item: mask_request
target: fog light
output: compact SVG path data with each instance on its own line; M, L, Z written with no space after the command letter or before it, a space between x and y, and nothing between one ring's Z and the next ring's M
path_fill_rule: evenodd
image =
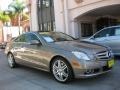
M94 70L92 69L88 69L90 70L86 70L85 74L90 74L94 73Z

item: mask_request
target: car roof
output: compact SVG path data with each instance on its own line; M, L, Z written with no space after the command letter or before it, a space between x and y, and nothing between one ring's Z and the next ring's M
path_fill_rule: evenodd
M120 25L115 25L117 26L111 26L103 28L103 29L108 28L120 27Z
M25 34L32 33L37 35L38 34L44 35L42 34L48 35L60 33L63 33L61 32L48 31L43 31L45 32L41 31L43 32L39 31L32 31L24 33Z

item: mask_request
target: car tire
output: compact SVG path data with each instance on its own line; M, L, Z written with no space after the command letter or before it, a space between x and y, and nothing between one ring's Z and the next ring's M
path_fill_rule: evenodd
M70 65L65 59L61 58L55 58L52 63L51 67L51 71L55 79L56 80L61 83L65 83L72 80L73 78L73 73L72 69Z
M8 63L11 68L15 68L16 67L16 63L14 57L12 53L9 53L7 56Z

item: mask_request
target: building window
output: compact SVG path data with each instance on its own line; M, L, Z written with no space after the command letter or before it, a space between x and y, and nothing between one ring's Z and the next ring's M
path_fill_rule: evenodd
M91 23L81 23L81 29L82 37L91 37L89 36L93 35L93 28Z
M96 28L97 30L95 31L98 31L106 27L113 26L117 25L118 23L117 19L112 18L108 17L102 17L96 20Z
M55 28L54 21L55 23L54 9L53 0L38 0L37 4L38 16L39 30L40 31L54 31L55 29Z

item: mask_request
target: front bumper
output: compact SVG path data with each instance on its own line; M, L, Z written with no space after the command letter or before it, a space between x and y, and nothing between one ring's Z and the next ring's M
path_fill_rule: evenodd
M75 78L87 78L96 76L102 74L109 72L110 72L113 66L113 65L110 67L109 68L108 61L109 61L111 60L106 60L104 61L87 61L83 63L82 64L84 65L80 65L83 67L75 68L74 70L74 74Z

